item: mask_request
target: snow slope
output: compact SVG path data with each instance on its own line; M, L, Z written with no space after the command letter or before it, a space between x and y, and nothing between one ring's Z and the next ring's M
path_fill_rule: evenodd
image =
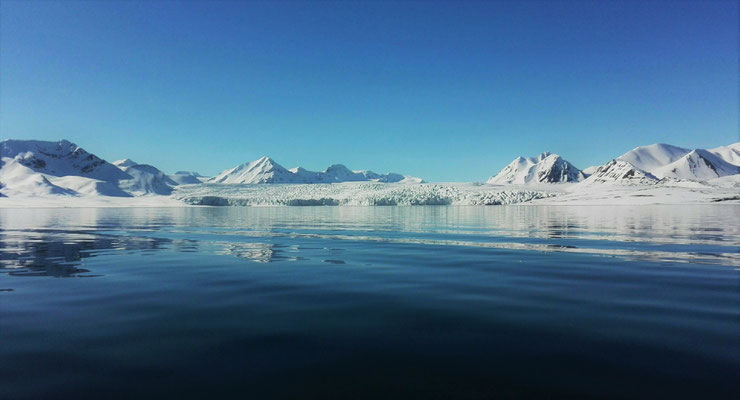
M76 191L53 184L45 175L36 172L14 159L4 158L2 168L0 168L0 182L5 196L12 196L21 193L28 193L40 196L57 195L73 195Z
M661 179L704 181L728 175L739 174L740 170L735 163L740 162L740 142L729 146L708 150L683 148L666 144L656 144L638 147L595 169L591 167L586 171L590 179L586 179L580 187L590 186L595 183L615 183L632 185L657 183Z
M730 145L709 150L697 149L688 149L666 144L656 144L638 147L622 155L617 159L627 161L638 169L649 173L660 179L667 178L703 181L723 176L740 173L738 169L733 167L740 166L740 142Z
M730 175L718 178L713 179L707 182L710 185L718 187L737 188L740 193L740 174L735 175Z
M335 164L320 172L310 171L300 167L296 167L289 170L267 157L263 157L257 160L227 170L206 181L210 183L235 184L284 183L331 183L367 181L417 183L423 181L419 178L411 177L393 173L385 174L377 174L371 171L353 171L341 164Z
M591 175L595 172L597 171L597 170L600 166L596 165L598 166L590 166L586 168L583 169L582 172L583 173L585 177L587 177Z
M118 166L124 171L133 178L120 181L119 186L124 190L133 194L138 195L150 194L167 195L171 194L173 187L179 184L155 167L147 164L136 164L132 162L125 164L129 166Z
M226 170L210 179L206 182L212 183L235 184L266 183L295 183L296 175L267 157L263 157L257 160L237 166L231 169Z
M492 184L520 184L543 183L553 183L574 182L582 180L585 176L580 170L558 155L545 152L535 157L524 158L520 156L513 161L497 174L488 179L487 183Z
M125 167L129 167L139 164L134 161L130 159L126 158L124 159L118 160L113 162L113 166L114 165L120 168Z
M131 195L117 187L120 181L133 178L122 170L68 141L51 142L27 140L5 140L0 143L0 186L4 196L32 195L37 196L56 196L60 195L71 196L87 195L126 196Z
M597 184L646 185L657 183L658 179L655 176L636 167L627 161L620 159L615 159L597 168L590 176L583 181L573 186L571 190L579 190Z
M707 150L724 161L728 163L736 166L740 166L740 142L737 142L730 145Z
M697 149L690 152L676 160L666 165L654 169L653 173L656 177L705 181L724 176L740 174L740 166L734 165L727 162L713 153L706 150Z
M51 142L27 140L6 140L0 143L0 182L3 194L7 196L21 196L25 195L42 196L56 195L77 196L108 196L129 197L133 195L154 194L169 195L177 183L153 166L138 164L129 159L118 160L113 165L68 141Z
M0 157L4 159L9 158L27 167L36 172L52 176L77 176L114 183L122 179L130 179L124 171L88 152L71 142L64 140L57 142L52 142L29 140L5 140L0 143Z
M208 180L208 178L203 176L196 172L186 171L179 171L175 173L167 176L175 182L180 185L187 184L198 184Z
M636 205L669 204L725 204L740 205L740 180L736 179L739 175L732 175L706 182L662 180L652 184L639 184L625 185L613 184L584 186L576 185L566 193L557 196L540 199L534 199L530 204L537 205L559 205L578 206L601 205L621 205L632 206Z
M638 147L618 157L618 159L629 163L638 169L652 173L656 169L671 163L687 154L692 150L666 144L659 143L651 145Z

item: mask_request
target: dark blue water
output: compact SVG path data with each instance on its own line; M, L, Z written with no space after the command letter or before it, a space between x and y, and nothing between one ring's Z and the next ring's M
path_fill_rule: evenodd
M740 392L740 206L699 206L695 207L363 207L0 210L0 398L129 398L133 397L346 398L737 398Z

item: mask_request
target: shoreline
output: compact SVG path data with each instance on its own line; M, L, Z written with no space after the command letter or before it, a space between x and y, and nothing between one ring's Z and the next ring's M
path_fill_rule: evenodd
M654 205L735 205L740 204L740 187L735 185L713 186L688 182L681 182L669 185L600 185L574 190L573 185L478 185L469 183L381 184L351 183L329 184L253 185L189 185L181 187L170 195L146 195L134 197L95 196L91 195L77 196L51 195L46 196L20 195L0 198L0 208L173 208L196 207L308 207L312 206L353 207L463 206L489 206L512 205L535 206L629 206Z

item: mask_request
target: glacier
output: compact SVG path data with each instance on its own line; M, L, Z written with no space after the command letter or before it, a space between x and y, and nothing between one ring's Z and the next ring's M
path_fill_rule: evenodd
M499 186L465 184L461 183L408 185L400 183L354 182L336 184L218 184L186 185L177 187L171 197L191 205L230 206L308 206L317 205L350 206L390 206L423 205L496 205L520 203L556 195L557 191L535 190L524 188L503 188Z

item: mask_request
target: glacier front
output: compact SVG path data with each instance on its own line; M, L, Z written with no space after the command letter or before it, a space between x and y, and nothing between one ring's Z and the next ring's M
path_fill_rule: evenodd
M187 204L217 206L271 206L275 205L296 206L331 205L355 206L432 205L495 205L520 203L555 196L556 192L497 186L454 183L442 184L422 184L410 185L401 183L348 182L336 184L219 184L184 185L177 187L171 197Z

